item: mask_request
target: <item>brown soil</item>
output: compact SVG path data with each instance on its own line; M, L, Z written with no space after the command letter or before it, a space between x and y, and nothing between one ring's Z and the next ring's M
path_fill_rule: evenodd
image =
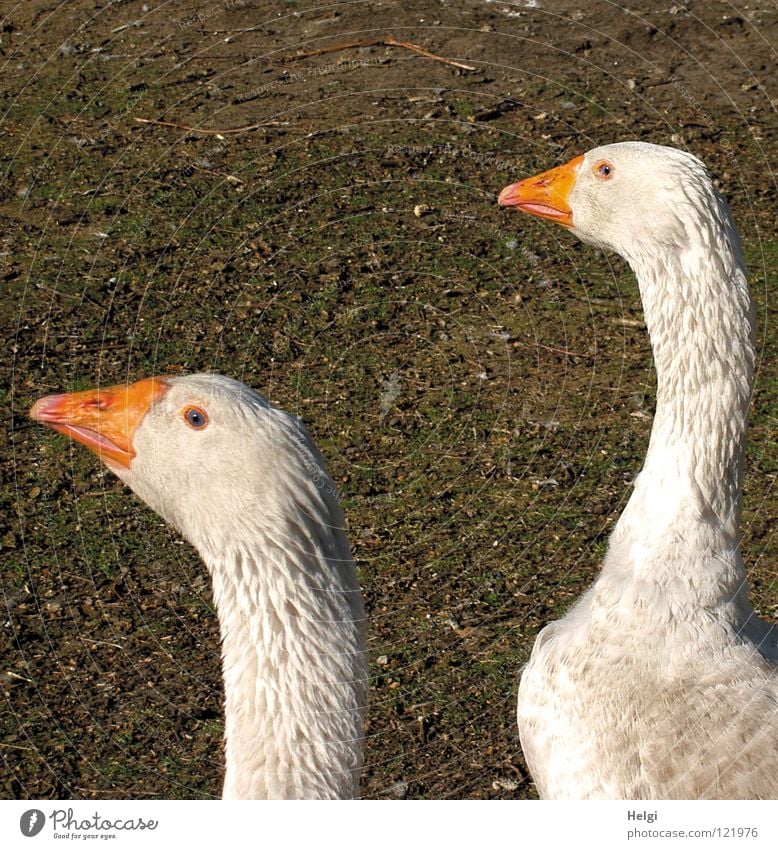
M579 244L561 230L497 210L494 195L507 183L602 143L638 138L690 149L716 172L741 227L759 312L759 366L748 460L743 542L755 603L766 618L777 614L776 363L775 5L760 3L514 2L244 2L240 0L115 2L32 0L1 11L0 271L4 357L2 588L0 795L15 798L208 797L220 793L222 725L218 635L207 576L195 553L84 451L26 421L26 409L41 394L162 373L215 370L243 379L308 422L341 490L370 617L372 691L364 777L364 795L385 798L524 798L533 796L513 720L517 679L539 627L560 615L591 581L645 451L653 403L653 371L634 280L622 261ZM398 46L355 47L298 59L297 55L351 41L406 40L476 70L465 70Z

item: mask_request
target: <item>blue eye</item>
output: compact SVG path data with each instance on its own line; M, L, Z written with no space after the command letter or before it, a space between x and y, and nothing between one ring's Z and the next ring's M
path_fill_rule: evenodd
M595 167L595 172L597 176L603 179L609 179L613 171L613 167L612 164L606 161L600 161Z
M189 407L184 410L184 418L187 424L194 429L199 430L205 428L208 424L208 417L204 410L196 407Z

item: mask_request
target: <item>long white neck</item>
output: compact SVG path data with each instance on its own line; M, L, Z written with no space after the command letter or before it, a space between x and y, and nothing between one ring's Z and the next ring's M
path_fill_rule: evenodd
M225 696L226 773L224 799L324 799L357 797L362 755L362 725L366 694L364 616L361 599L345 537L339 528L313 528L281 518L274 529L251 541L224 540L199 546L210 572L221 631Z
M638 279L658 377L656 413L645 464L611 541L615 555L605 562L629 562L636 576L663 583L680 582L696 602L713 605L717 598L745 594L745 581L738 549L741 483L746 427L754 367L753 314L738 238L723 200L711 192L705 212L685 222L688 243L667 252L660 262L652 251L636 250L628 259Z

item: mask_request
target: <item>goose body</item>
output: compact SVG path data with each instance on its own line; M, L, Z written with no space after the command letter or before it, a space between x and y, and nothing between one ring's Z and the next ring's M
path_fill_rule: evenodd
M631 142L602 146L559 167L505 188L499 202L559 223L586 242L621 253L637 276L658 377L656 411L647 455L632 494L610 538L600 576L566 616L541 630L520 681L517 722L526 758L541 797L556 799L777 798L778 790L778 630L757 617L751 605L739 544L743 457L754 364L753 313L738 236L729 211L703 165L693 155L670 148Z
M223 794L228 799L313 799L352 798L358 794L367 685L364 611L335 487L306 429L295 417L275 408L246 385L216 374L145 379L134 384L42 398L31 409L31 416L86 445L147 503L195 546L210 572L221 634L225 701L225 741L226 771Z

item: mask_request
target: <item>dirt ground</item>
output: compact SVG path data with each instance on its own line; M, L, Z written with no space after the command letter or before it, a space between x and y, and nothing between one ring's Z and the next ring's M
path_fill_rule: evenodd
M29 404L43 394L159 374L215 370L244 380L309 424L341 491L370 618L371 685L363 795L373 798L533 798L514 723L518 674L540 626L560 615L591 582L646 450L654 399L654 374L634 278L618 257L600 255L555 227L496 207L502 186L605 142L640 139L687 148L717 173L743 235L758 312L758 371L748 452L743 543L755 605L766 619L778 611L776 306L776 5L772 2L451 1L326 2L5 0L0 19L0 333L4 342L2 490L0 795L9 798L202 798L221 793L223 724L218 632L207 575L196 554L84 450L26 420ZM417 45L471 70L386 42L393 39Z

